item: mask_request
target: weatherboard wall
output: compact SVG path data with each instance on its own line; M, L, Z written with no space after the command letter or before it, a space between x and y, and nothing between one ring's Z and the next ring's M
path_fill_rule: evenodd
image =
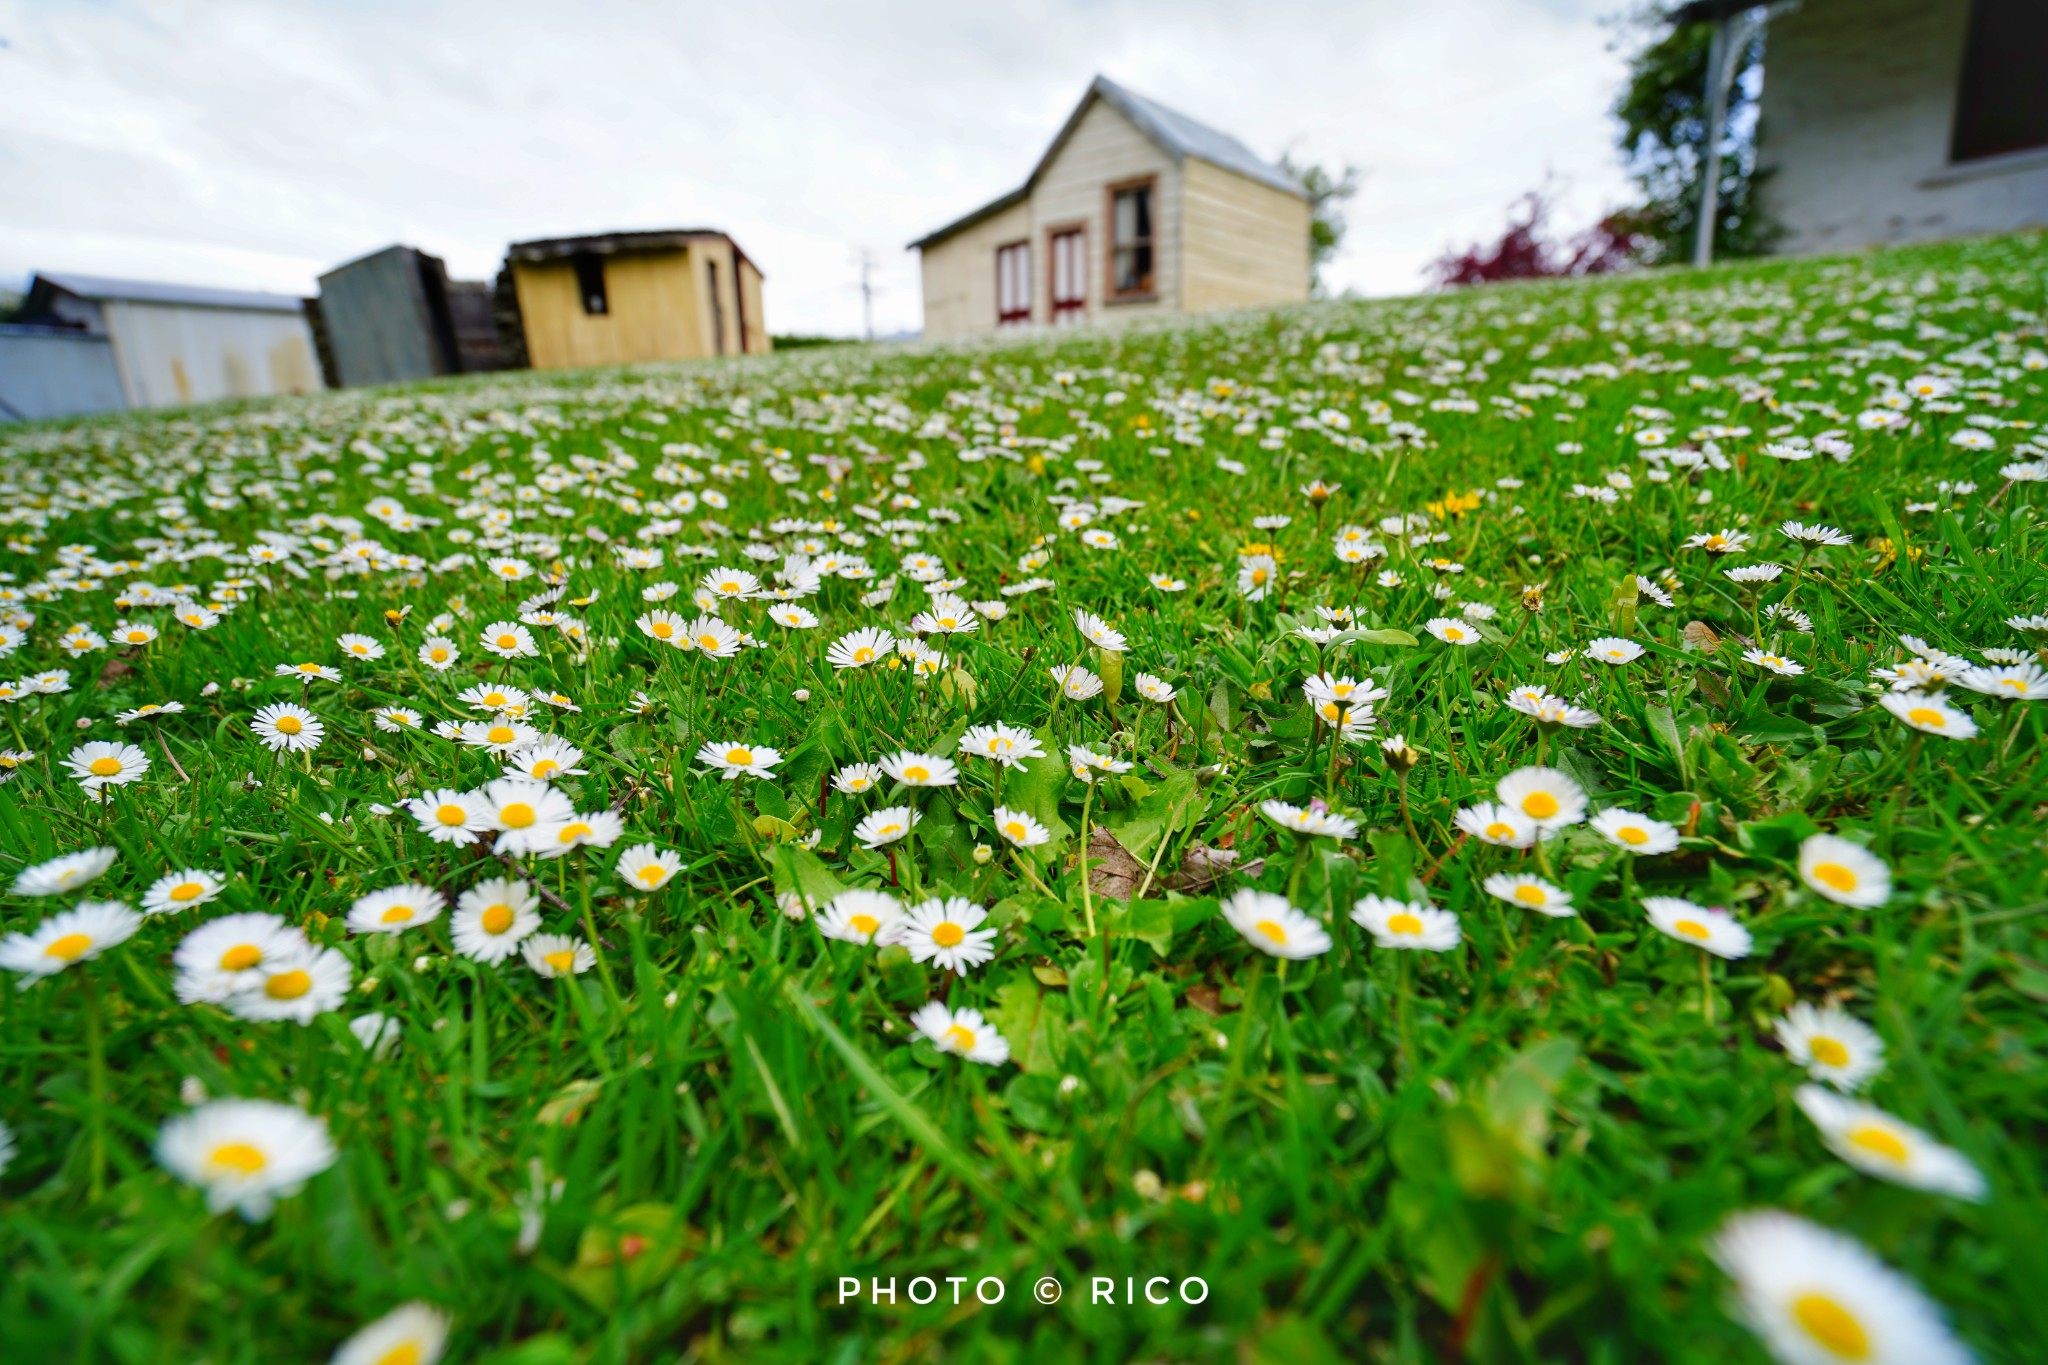
M1186 312L1304 302L1310 293L1310 208L1306 200L1191 156L1182 163L1181 213L1182 237L1181 303Z
M1105 100L1095 99L1033 187L1029 200L1033 221L1034 317L1050 317L1049 236L1058 229L1077 224L1086 227L1087 319L1092 322L1115 322L1180 308L1181 165ZM1108 187L1148 176L1156 177L1153 206L1155 292L1147 299L1108 303ZM994 326L993 294L983 330ZM988 265L993 289L993 252Z
M920 251L924 317L923 337L938 340L987 332L997 326L997 295L996 251L1003 246L1032 239L1032 216L1029 201L1022 201ZM1043 245L1032 245L1032 320L1041 320L1047 315L1043 300Z

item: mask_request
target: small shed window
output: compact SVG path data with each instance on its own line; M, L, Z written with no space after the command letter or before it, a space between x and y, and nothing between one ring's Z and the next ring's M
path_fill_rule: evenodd
M2042 74L2043 55L2048 53L2048 7L2039 0L1974 0L1958 88L1951 146L1951 161L1961 162L2048 146L2048 77Z
M1154 292L1154 253L1153 180L1111 188L1112 257L1109 294L1113 299L1149 296Z
M1028 242L1015 242L996 248L997 310L999 327L1027 324L1031 318L1031 289L1030 247Z
M603 258L595 253L581 252L571 257L583 311L591 316L608 314L608 305Z
M1078 324L1086 321L1086 238L1083 228L1075 227L1055 230L1049 234L1052 320L1055 325Z

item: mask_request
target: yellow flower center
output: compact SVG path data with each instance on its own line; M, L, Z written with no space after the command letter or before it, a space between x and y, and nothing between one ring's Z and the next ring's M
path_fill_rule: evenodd
M1836 863L1819 863L1812 870L1812 875L1818 881L1839 892L1846 893L1853 892L1859 886L1859 879L1851 869Z
M491 727L488 731L486 737L491 744L501 745L511 743L516 737L516 732L512 727L500 725Z
M1450 626L1444 629L1444 638L1449 641L1457 641L1465 638L1465 633L1460 627Z
M1704 925L1694 920L1681 920L1676 922L1673 927L1676 932L1698 941L1705 941L1711 937L1711 931Z
M1833 1298L1817 1292L1807 1292L1795 1298L1791 1306L1794 1319L1810 1338L1839 1359L1854 1361L1867 1359L1872 1354L1869 1334L1854 1314Z
M1521 808L1524 813L1534 819L1548 819L1555 816L1561 807L1555 796L1547 792L1538 791L1524 798Z
M423 1351L419 1344L413 1341L404 1341L375 1360L374 1365L419 1365L424 1358Z
M238 972L247 970L259 964L262 959L261 949L252 944L238 944L225 951L219 960L221 970Z
M274 727L279 733L287 735L296 735L302 732L304 728L304 723L298 716L288 714L278 717L274 722Z
M439 805L434 815L439 824L449 827L458 827L466 824L470 815L466 807L453 803Z
M509 930L514 922L515 913L511 906L504 904L495 904L486 908L479 918L480 925L488 934L501 935Z
M1391 916L1386 924L1389 932L1405 935L1416 936L1423 932L1422 920L1411 914L1403 912Z
M1026 826L1018 821L1009 821L1003 827L1003 832L1009 838L1015 841L1021 841L1027 837L1028 831Z
M864 664L872 660L874 652L871 648L863 647L854 651L852 657L855 664Z
M952 1024L946 1031L944 1035L945 1040L950 1043L959 1051L963 1053L973 1050L976 1040L974 1032L958 1024Z
M1287 942L1287 936L1283 927L1270 920L1261 920L1254 925L1254 929L1273 943L1283 945Z
M736 766L749 766L755 761L751 750L743 747L736 747L729 750L726 755L727 763Z
M515 802L502 807L499 814L500 821L509 828L527 828L536 822L536 813L531 805Z
M1925 707L1915 707L1908 712L1908 720L1916 725L1931 727L1937 729L1945 728L1948 720L1943 713L1934 709Z
M1647 832L1640 827L1628 826L1617 830L1616 835L1623 843L1633 846L1639 846L1648 842L1649 836Z
M665 875L666 869L658 864L650 864L638 870L636 875L645 883L650 886L658 884Z
M564 827L558 834L558 842L568 844L578 839L590 836L594 832L590 826L581 822L575 822Z
M706 633L697 637L697 642L701 648L707 652L716 652L720 646L719 638L715 634Z
M122 769L122 764L118 759L110 757L103 757L93 760L89 765L89 770L93 775L101 777L109 777L119 774Z
M312 989L313 981L309 973L302 969L294 969L271 977L265 984L265 992L270 998L278 1000L293 1000L303 997Z
M930 932L934 943L941 947L951 948L958 945L964 940L965 932L958 924L949 921L940 923Z
M205 888L203 884L196 882L185 882L171 889L168 894L170 900L181 903L192 900L203 894Z
M415 913L414 908L407 905L399 904L388 907L381 915L381 921L388 924L406 922L413 918Z
M544 961L558 973L565 973L570 972L574 964L575 956L573 949L566 949L544 954Z
M1517 831L1510 825L1504 822L1496 821L1488 826L1485 833L1487 838L1498 840L1512 840L1516 835Z
M298 664L297 670L305 674L317 674L320 670L321 666L316 663L309 663Z
M502 649L511 649L516 647L518 643L517 637L508 633L501 633L497 638L497 646Z
M531 771L535 777L547 778L560 771L560 765L552 759L543 759L536 762L532 767Z
M231 1142L217 1145L209 1155L209 1164L246 1176L261 1172L268 1164L268 1159L262 1151L249 1143Z
M662 621L654 623L652 627L652 634L657 638L667 640L674 634L674 627L668 622Z
M1529 884L1522 884L1515 888L1514 899L1525 904L1540 906L1547 903L1547 893L1540 887Z
M1865 1126L1850 1131L1846 1136L1847 1142L1852 1146L1896 1164L1904 1164L1909 1156L1907 1146L1898 1136L1889 1130L1875 1126Z
M930 776L930 770L920 765L912 765L904 769L903 777L907 782L920 783L927 781Z
M78 960L92 945L92 938L79 932L60 937L49 944L45 950L46 956L68 963Z
M436 647L429 651L429 659L433 662L439 663L448 661L449 653L445 648Z
M866 914L856 914L848 918L848 925L863 936L872 937L880 927L879 919Z

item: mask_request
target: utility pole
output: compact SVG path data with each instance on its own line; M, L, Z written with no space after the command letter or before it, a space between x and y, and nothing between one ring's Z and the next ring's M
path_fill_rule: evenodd
M1702 182L1692 264L1701 269L1712 263L1719 204L1719 180L1722 162L1721 145L1727 114L1728 95L1740 61L1773 9L1782 7L1749 0L1695 0L1674 15L1675 23L1709 22L1713 24L1707 68Z
M872 312L873 289L872 278L874 263L872 251L864 247L858 250L856 258L860 273L859 286L863 303L864 338L871 343L874 339Z

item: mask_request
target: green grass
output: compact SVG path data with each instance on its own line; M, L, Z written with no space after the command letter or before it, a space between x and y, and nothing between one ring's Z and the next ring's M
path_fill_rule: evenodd
M0 1187L0 1357L145 1363L322 1360L357 1326L415 1298L449 1311L457 1361L1761 1361L1704 1242L1737 1209L1776 1205L1856 1237L1923 1288L1985 1360L2028 1361L2048 1332L2043 1241L2043 707L1958 693L1983 735L1920 742L1875 701L1904 634L1956 652L2039 646L2002 622L2048 608L2041 488L1999 478L2044 420L2044 241L2038 235L1822 261L1371 303L956 349L827 348L781 359L581 375L524 375L0 434L7 588L45 584L67 544L123 565L18 604L38 617L7 669L70 668L72 689L0 708L11 742L38 755L0 794L0 872L103 842L121 859L86 895L130 901L167 869L218 869L227 893L25 990L0 989L0 1113L20 1145ZM534 719L587 752L575 805L624 813L620 843L533 865L549 931L595 937L600 969L568 981L452 956L446 919L398 936L349 935L342 920L357 895L408 879L458 892L486 873L484 856L433 844L378 803L499 775L487 754L369 724L378 704L463 719L455 691L481 679L567 693L582 709ZM828 941L776 904L890 881L890 861L851 844L849 820L887 797L819 797L821 777L904 746L950 755L964 725L999 720L1116 750L1134 769L1085 793L1052 758L1007 776L1004 795L1054 828L1028 879L990 845L991 767L965 759L959 788L927 792L898 876L990 906L998 956L951 985L904 953ZM1055 583L952 642L944 677L829 669L825 645L856 625L905 626L924 594L905 576L886 607L860 605L876 582L826 582L816 631L786 632L745 602L725 615L769 644L722 662L660 646L634 627L645 584L694 581L740 549L777 520L836 517L882 578L924 551L983 599L1037 572ZM1769 1029L1793 1000L1840 1000L1884 1036L1890 1063L1869 1096L1978 1164L1991 1196L1974 1205L1873 1180L1832 1156L1790 1098L1803 1079ZM190 1086L295 1104L328 1121L340 1159L262 1223L212 1215L151 1153ZM1458 838L1451 816L1540 749L1594 795L1682 826L1682 848L1629 866L1583 825L1541 854L1583 918L1546 920L1486 897L1482 878L1535 859ZM353 962L349 1003L302 1029L173 1000L171 950L226 909L276 912ZM1404 813L1376 743L1331 758L1299 692L1319 652L1291 632L1319 605L1355 604L1373 637L1330 650L1331 666L1385 686L1376 729L1420 750ZM416 566L306 579L172 548L355 516L384 495L439 525L363 531ZM500 663L476 639L518 599L481 566L506 538L539 567L562 563L590 647L541 629L541 657ZM1814 632L1775 637L1808 672L1778 679L1738 660L1753 604L1723 567L1800 556L1774 528L1793 517L1853 534L1761 593L1810 613ZM1192 844L1225 844L1264 870L1129 904L1082 888L1082 826L1101 825L1169 875ZM1220 893L1280 890L1331 928L1334 950L1281 971L1219 917ZM1895 871L1888 905L1849 911L1805 890L1793 860L1817 828L1867 842ZM1425 896L1460 915L1466 942L1446 955L1378 951L1345 913L1365 893ZM1639 893L1732 906L1756 942L1701 989L1700 954L1648 926ZM312 761L275 759L248 730L256 707L302 695L272 667L312 659L345 672L303 693L329 729ZM1007 1035L1013 1062L991 1070L912 1042L911 1011L948 991ZM1330 533L1429 506L1463 574L1435 576L1398 535L1363 569L1333 559ZM1073 630L1079 606L1129 635L1118 702L1054 703L1049 665L1105 662ZM114 601L134 581L206 587L242 573L262 583L209 632ZM1961 374L1955 414L1915 409L1897 434L1856 428L1882 381ZM155 763L101 805L59 765L77 742L136 741ZM1257 802L1327 796L1363 827L1300 858ZM1635 433L1660 427L1675 450L1713 423L1730 466L1651 483ZM1545 738L1503 696L1528 681L1580 699L1606 723ZM1095 1276L1206 1280L1200 1306L1088 1303ZM692 759L705 740L774 745L784 756L772 780L720 782ZM1133 499L1101 551L1058 527L1054 495ZM687 870L652 897L627 890L612 862L640 841L679 851ZM459 598L462 666L441 676L411 665L424 625ZM156 621L156 644L62 657L64 630ZM1468 601L1498 608L1474 649L1443 646L1422 625ZM1248 604L1235 588L1241 546L1279 547L1281 591ZM1765 441L1842 428L1849 460L1769 460ZM1543 656L1612 633L1650 651L1619 669ZM380 1061L345 1026L370 1009L401 1021L398 1049ZM188 708L157 727L188 780L120 709L176 699ZM668 551L661 571L625 571L590 531ZM897 1278L895 1304L839 1304L839 1277ZM0 928L26 930L70 900L3 897ZM1681 543L1727 526L1755 537L1729 561ZM1180 687L1174 716L1132 694L1141 669ZM1612 506L1569 495L1615 470L1634 481ZM1633 576L1671 573L1675 607L1635 599ZM377 635L385 660L345 663L336 636ZM730 503L659 514L649 504L687 488ZM1954 445L1968 416L1991 417L1995 451ZM1320 515L1297 490L1316 477L1342 484ZM906 1302L915 1275L940 1281L936 1305ZM518 510L508 534L474 519L484 506ZM1006 1281L1000 1306L972 1302L982 1276Z

